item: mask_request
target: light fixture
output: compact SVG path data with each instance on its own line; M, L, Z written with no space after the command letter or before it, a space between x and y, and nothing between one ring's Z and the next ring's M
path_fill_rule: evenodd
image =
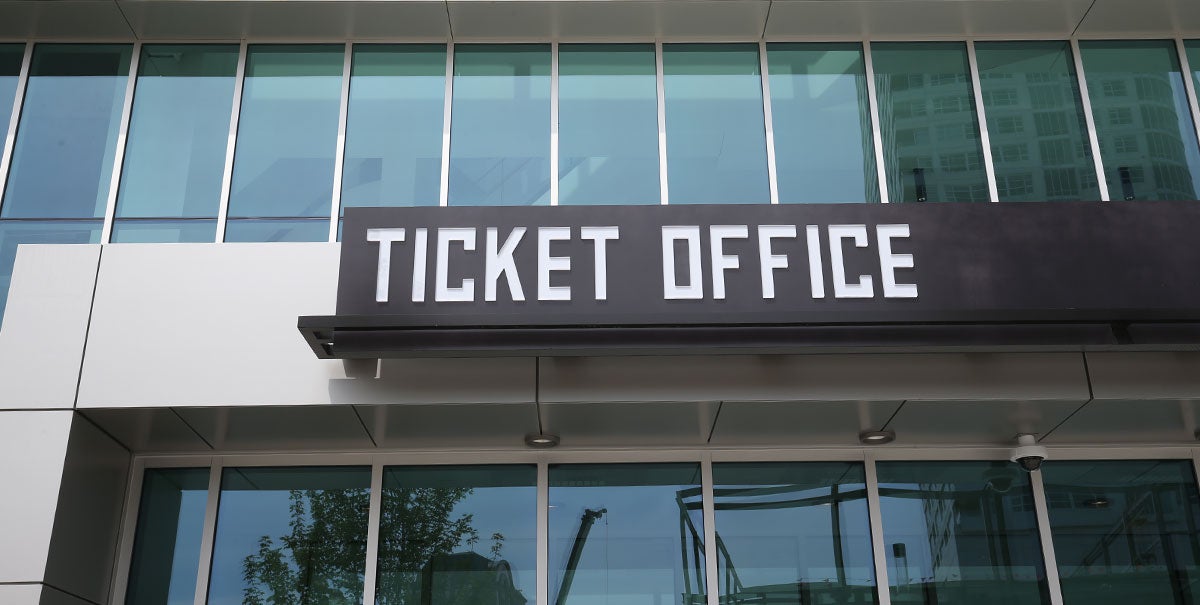
M859 433L859 441L865 445L880 445L892 442L895 438L895 432L890 430L867 430Z
M560 439L557 435L545 434L527 434L524 439L525 443L528 447L542 449L555 447L560 444Z
M1111 502L1108 499L1102 496L1098 496L1084 501L1082 503L1083 507L1100 509L1107 508Z

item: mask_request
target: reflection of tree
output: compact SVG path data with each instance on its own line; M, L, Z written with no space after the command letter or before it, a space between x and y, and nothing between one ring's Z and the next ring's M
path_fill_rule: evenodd
M462 550L473 550L480 540L470 513L454 516L454 508L473 491L469 488L417 488L386 488L382 495L376 604L382 605L417 605L423 602L449 605L481 603L481 595L491 595L487 601L524 603L512 584L507 562L502 561L504 536L498 532L491 534L487 557ZM276 538L261 536L258 551L246 557L243 564L243 604L248 605L347 605L361 603L366 552L369 499L368 490L292 490L290 494L290 534Z

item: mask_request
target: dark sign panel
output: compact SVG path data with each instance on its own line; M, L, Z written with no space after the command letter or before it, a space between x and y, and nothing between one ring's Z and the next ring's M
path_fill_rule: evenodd
M345 218L337 310L339 317L358 316L356 326L427 327L780 325L981 322L1200 320L1200 204L1167 202L1099 203L709 206L503 207L349 209Z

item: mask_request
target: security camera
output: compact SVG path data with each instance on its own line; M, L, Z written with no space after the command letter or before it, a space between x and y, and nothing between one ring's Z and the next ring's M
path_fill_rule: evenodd
M1044 447L1037 445L1036 438L1034 434L1021 434L1017 436L1017 446L1013 451L1010 460L1016 463L1024 470L1028 472L1032 472L1038 470L1047 456L1047 451Z

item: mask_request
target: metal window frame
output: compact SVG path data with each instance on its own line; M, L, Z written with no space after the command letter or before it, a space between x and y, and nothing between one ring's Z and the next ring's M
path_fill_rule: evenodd
M768 52L766 41L760 41L758 47L760 66L760 74L763 102L764 127L767 159L767 163L770 197L770 204L780 204L778 188L777 167L774 135ZM709 605L718 605L713 602Z
M1182 38L1174 38L1176 52L1179 62L1189 108L1196 137L1192 145L1200 145L1200 105L1198 101L1194 72L1192 70L1187 52L1186 41Z
M550 109L550 163L550 191L549 202L550 206L558 206L560 193L559 123L559 44L556 40L551 45L551 76Z
M104 243L110 243L124 161L128 139L128 134L140 62L140 57L143 45L140 41L134 43L128 77L123 102L108 191L107 196L100 241Z
M665 105L665 88L663 48L663 41L659 40L654 42L655 54L657 105L658 140L660 200L660 205L668 205L669 199L666 128Z
M451 144L450 136L451 130L455 48L455 42L451 41L446 44L446 64L443 121L442 144L441 161L439 183L439 206L444 207L448 206L449 182L449 171Z
M215 239L217 243L225 242L225 236L231 192L232 180L237 138L248 57L248 43L243 40L239 46L239 56L234 85L234 93L227 137L226 151L219 206Z
M885 204L890 203L888 187L886 162L883 144L880 113L873 61L872 49L870 40L863 40L862 47L866 84L876 164L880 202ZM879 605L888 605L886 602Z
M351 79L353 52L354 45L346 42L344 50L342 80L341 84L338 128L335 152L330 219L329 242L337 242L342 201L342 191L344 164L347 138L348 107Z
M2 208L12 157L15 150L15 142L22 108L29 78L34 42L26 42L16 89L14 93L13 105L9 120L6 134L0 154L0 208Z
M997 180L986 118L986 112L982 95L981 82L974 40L968 39L966 43L969 71L973 97L976 107L977 128L988 186L990 202L999 202Z
M1073 57L1077 77L1080 99L1084 109L1085 123L1087 127L1089 144L1090 144L1097 177L1101 201L1112 201L1105 175L1103 160L1101 153L1096 124L1085 72L1078 38L1071 38L1069 47Z

